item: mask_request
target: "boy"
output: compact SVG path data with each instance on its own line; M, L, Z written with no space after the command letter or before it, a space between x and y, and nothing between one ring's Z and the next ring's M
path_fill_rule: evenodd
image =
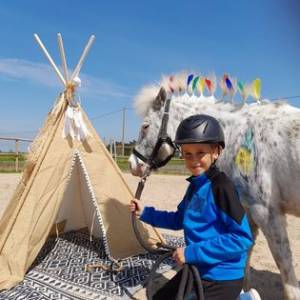
M184 120L180 123L176 133L175 143L181 147L181 151L187 168L191 173L191 177L187 179L190 183L183 199L178 206L176 212L157 211L152 207L143 207L140 201L133 199L129 209L140 216L140 220L157 227L176 230L183 229L186 246L175 250L173 256L179 265L186 263L193 264L198 268L201 278L206 300L236 300L242 288L244 273L247 257L247 252L253 243L252 236L246 215L232 183L225 173L219 171L215 164L225 145L223 130L217 120L209 115L194 115ZM182 270L156 293L153 299L175 299L182 274Z

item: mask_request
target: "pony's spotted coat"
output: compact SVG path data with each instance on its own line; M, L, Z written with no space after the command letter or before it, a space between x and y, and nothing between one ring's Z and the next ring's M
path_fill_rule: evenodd
M233 180L239 192L240 198L255 224L260 227L266 237L275 261L280 271L284 285L287 299L300 299L300 291L292 261L292 255L287 234L285 213L300 216L300 109L283 102L271 102L265 99L259 103L243 104L235 104L219 101L213 96L205 97L199 93L195 93L186 85L187 73L181 73L174 76L170 84L169 76L163 78L160 84L147 87L143 89L136 99L135 105L138 113L144 118L144 124L149 125L146 131L142 129L136 148L145 156L150 155L156 141L163 111L164 99L155 98L162 86L167 90L167 97L171 97L170 117L168 127L168 134L174 140L176 130L180 121L193 114L203 113L211 115L218 119L223 127L225 134L226 147L218 162L219 167L227 173ZM143 168L141 162L137 163L136 158L130 157L130 163L134 174L143 174L136 170ZM256 233L257 228L253 227Z

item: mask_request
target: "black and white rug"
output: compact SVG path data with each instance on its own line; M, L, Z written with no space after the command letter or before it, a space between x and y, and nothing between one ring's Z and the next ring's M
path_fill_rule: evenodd
M88 234L81 232L67 232L57 239L48 239L35 261L32 267L26 275L24 281L9 291L0 292L0 300L4 299L11 300L46 300L50 299L63 300L69 300L78 299L89 300L130 299L132 294L141 288L143 282L149 273L151 268L157 257L157 256L149 254L134 256L122 261L122 270L118 272L113 272L100 268L94 269L89 272L84 269L87 264L100 264L109 266L110 262L105 254L103 244L101 239L95 239L91 242ZM183 245L183 239L176 237L165 235L164 237L169 244L180 246ZM162 273L175 266L175 262L171 259L167 259L161 266L159 272Z

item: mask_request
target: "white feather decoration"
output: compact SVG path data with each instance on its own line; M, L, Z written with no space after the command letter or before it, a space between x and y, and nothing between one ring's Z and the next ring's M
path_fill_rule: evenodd
M82 141L86 140L89 135L90 137L90 134L83 120L82 115L80 108L81 107L76 107L68 106L65 114L64 125L63 134L63 138L67 138L69 136L73 139L78 139L76 140Z

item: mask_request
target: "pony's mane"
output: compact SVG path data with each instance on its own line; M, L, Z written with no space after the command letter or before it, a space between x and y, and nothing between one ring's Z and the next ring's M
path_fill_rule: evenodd
M217 86L217 80L215 74L211 74L205 77L200 75L189 74L188 72L184 71L173 75L163 75L160 81L156 84L149 85L144 87L140 90L135 98L134 104L136 112L141 116L145 116L152 105L158 94L161 87L165 89L169 97L175 96L178 100L178 96L186 94L191 97L196 96L201 97L204 99L214 98L217 104L225 103L232 106L230 110L235 111L239 109L244 108L245 102L236 102L228 103L228 101L220 100L215 99L214 96ZM284 100L272 101L265 99L260 100L256 99L258 103L264 105L269 104L277 107L288 103ZM233 92L232 97L238 89L236 79L231 79L232 89ZM244 88L247 93L247 97L249 96L255 97L251 94L250 85L245 85ZM224 95L224 89L226 89L223 76L219 83ZM204 96L204 89L209 95L208 97Z

